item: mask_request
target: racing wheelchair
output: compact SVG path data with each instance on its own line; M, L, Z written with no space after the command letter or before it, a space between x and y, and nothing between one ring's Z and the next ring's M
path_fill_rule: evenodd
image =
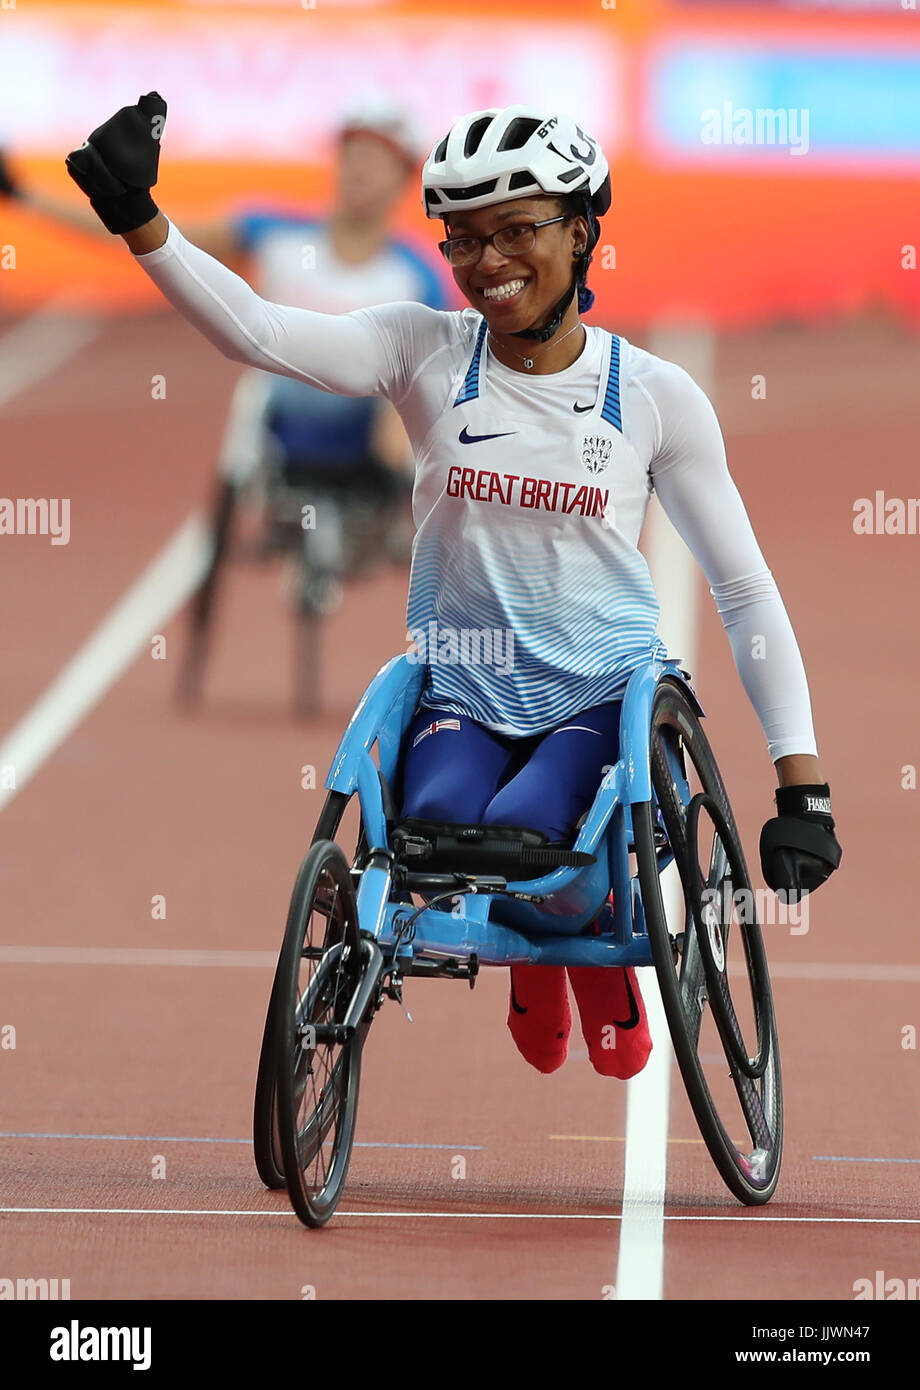
M255 1094L253 1138L257 1170L267 1188L287 1188L295 1212L307 1227L321 1226L333 1214L345 1184L354 1134L362 1053L374 1016L387 998L400 1000L407 977L434 976L466 980L472 988L480 967L525 964L655 967L678 1066L704 1142L725 1184L743 1204L760 1205L771 1199L778 1180L782 1147L782 1090L777 1035L768 969L751 883L725 787L700 720L703 712L683 670L672 661L651 661L631 675L622 703L619 760L607 770L570 848L547 844L541 833L521 827L449 826L399 818L393 796L406 731L416 711L425 668L404 654L387 662L367 688L340 742L325 784L328 795L295 885L266 1018ZM361 812L356 846L348 858L335 840L352 797Z
M228 560L235 555L263 563L280 554L290 562L286 598L294 616L293 669L294 712L303 719L316 715L321 707L322 640L324 619L340 605L347 582L370 569L379 558L405 564L410 550L409 498L412 484L371 455L350 469L290 457L273 441L270 417L264 424L262 454L254 475L243 479L221 477L215 489L210 519L211 547L207 568L190 602L189 634L177 692L180 703L191 707L199 702L212 639L217 597ZM240 509L249 503L257 519L257 529L247 545L232 543Z

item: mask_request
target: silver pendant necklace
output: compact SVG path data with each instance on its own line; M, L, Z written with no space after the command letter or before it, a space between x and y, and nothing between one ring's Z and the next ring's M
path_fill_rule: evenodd
M525 356L516 352L508 346L505 350L509 351L523 362L525 369L530 370L533 368L535 358L550 348L561 344L569 336L582 326L580 320L558 340L551 340L536 353L532 356ZM489 337L495 340L490 330ZM504 344L498 344L505 349Z

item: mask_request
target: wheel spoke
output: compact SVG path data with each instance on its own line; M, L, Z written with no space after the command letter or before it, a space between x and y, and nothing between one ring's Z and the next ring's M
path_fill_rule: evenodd
M689 922L684 934L684 947L680 977L680 992L689 1032L694 1047L698 1046L700 1032L707 999L704 970L695 934L689 928Z

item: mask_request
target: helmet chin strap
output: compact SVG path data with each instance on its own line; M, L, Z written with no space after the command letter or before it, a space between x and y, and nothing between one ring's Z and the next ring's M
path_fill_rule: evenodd
M570 305L578 287L577 275L573 275L571 285L558 301L551 312L551 319L541 330L533 327L521 330L509 335L538 341L542 343L548 341L558 330Z

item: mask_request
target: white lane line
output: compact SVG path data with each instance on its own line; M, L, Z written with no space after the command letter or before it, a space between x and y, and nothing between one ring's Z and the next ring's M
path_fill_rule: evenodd
M275 968L279 952L219 949L122 948L65 946L0 946L0 964L49 965L207 967Z
M920 1157L860 1156L842 1156L813 1155L811 1161L836 1162L871 1163L887 1163L920 1164Z
M18 724L0 744L0 767L14 769L15 785L0 788L0 811L28 782L42 764L68 736L138 656L152 635L184 604L204 575L209 555L209 533L203 520L194 514L187 519Z
M252 1138L232 1138L189 1136L168 1136L47 1132L20 1132L0 1131L0 1139L27 1139L31 1140L127 1142L232 1145L252 1146ZM463 1144L455 1145L437 1143L398 1141L355 1141L354 1146L377 1149L470 1151L483 1152L484 1145Z
M267 951L197 948L134 948L78 946L0 945L0 964L55 966L73 965L90 966L229 968L274 968L277 963L277 951ZM770 964L771 979L799 979L813 982L910 983L920 981L920 966L864 964L841 965L833 963L782 962ZM652 995L654 987L654 971L642 971L642 989ZM729 965L729 974L744 973L743 966ZM485 979L493 978L501 984L497 970L491 978L487 970ZM663 1039L669 1045L666 1032Z
M664 1199L666 1190L671 1061L671 1043L654 969L638 971L654 1047L645 1070L628 1082L623 1210L615 1282L618 1299L662 1300L664 1255ZM659 632L671 656L692 670L695 661L699 578L695 561L653 497L643 543L660 608ZM683 365L709 394L712 390L715 338L703 331L684 334L659 328L653 333L652 352ZM679 914L681 888L675 874L667 874L662 883L666 911Z
M620 1213L557 1213L387 1210L377 1211L351 1211L337 1210L335 1220L351 1218L386 1219L569 1221L621 1221L625 1219ZM0 1207L0 1215L22 1214L180 1216L269 1217L296 1219L295 1213L289 1209L189 1209ZM849 1224L893 1226L920 1225L920 1218L877 1218L843 1217L682 1215L665 1215L664 1220L672 1223L787 1224Z
M769 968L771 980L779 979L817 981L849 981L863 983L907 983L920 981L920 966L914 964L908 965L824 963L809 963L805 962L771 963ZM738 974L745 968L738 963ZM735 973L730 966L730 973Z
M69 291L49 301L38 310L16 324L0 338L0 407L61 366L80 351L99 334L102 319L85 315L67 314L66 307L71 298Z
M654 970L648 968L638 972L653 1040L653 1051L644 1070L628 1082L627 1091L624 1180L622 1218L615 1284L618 1299L661 1300L663 1293L663 1210L667 1168L671 1049L670 1039Z

